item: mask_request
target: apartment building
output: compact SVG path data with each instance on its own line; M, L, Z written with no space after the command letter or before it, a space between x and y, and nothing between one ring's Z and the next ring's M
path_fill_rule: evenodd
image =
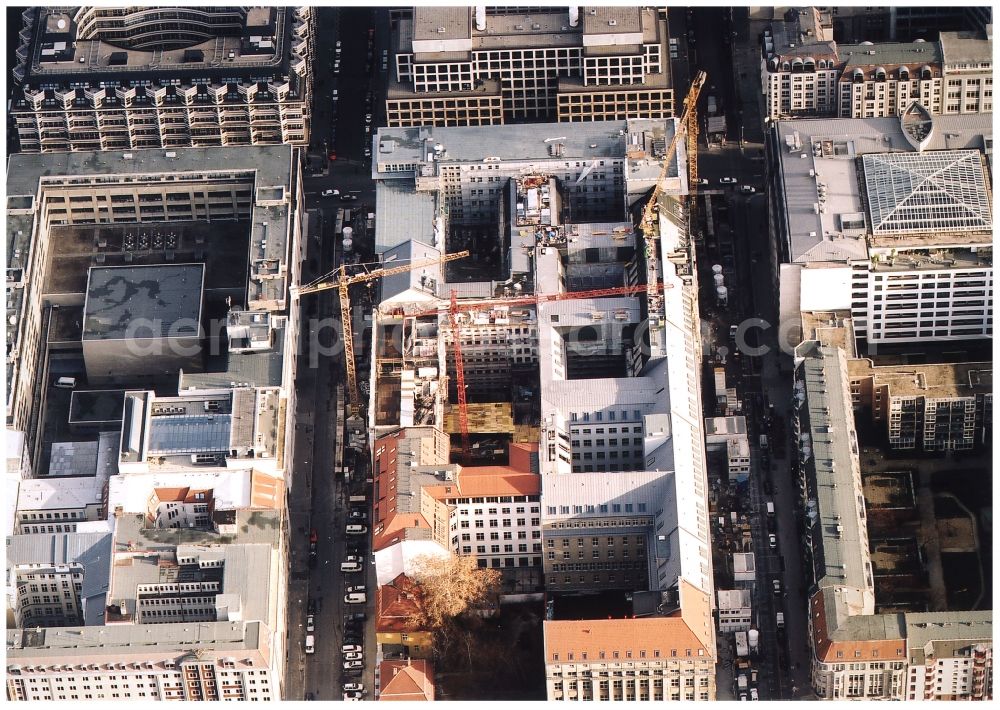
M666 118L673 114L674 102L667 47L666 12L650 7L525 8L477 6L473 8L418 7L396 14L392 51L394 59L386 100L388 126L479 126L528 121L586 121L637 118Z
M81 533L24 533L7 538L6 554L7 564L7 628L48 627L102 624L108 589L108 578L112 549L112 536L106 532Z
M849 311L861 352L869 345L985 338L992 335L992 220L988 160L991 153L991 115L932 116L917 106L899 118L872 120L842 119L777 122L769 138L769 151L777 168L771 199L772 229L783 321L800 322L802 311Z
M821 699L991 699L992 666L991 611L904 613L875 613L876 595L866 527L866 511L861 487L859 454L851 402L851 376L844 350L807 341L796 349L802 363L795 370L793 432L801 442L797 464L807 521L807 567L813 592L808 605L808 635L812 655L810 674L813 689Z
M289 146L263 146L248 148L216 148L120 153L102 152L12 156L7 175L7 230L8 296L7 427L24 433L27 459L37 459L39 416L46 400L49 342L60 341L79 348L84 338L73 322L82 319L87 295L87 272L75 261L66 262L66 230L93 230L82 246L89 266L101 267L126 266L139 257L146 264L188 263L211 264L230 250L248 256L248 271L231 284L242 288L246 302L228 309L255 319L254 347L247 347L239 329L232 326L205 367L165 376L189 397L196 390L233 390L233 382L251 388L254 393L219 396L240 406L267 405L264 414L277 416L283 408L294 409L294 349L284 343L296 341L297 310L288 310L288 285L297 281L301 259L301 186L295 151ZM289 451L294 417L285 417L271 449ZM142 397L148 419L162 414L149 397ZM100 349L126 355L121 341L106 341ZM147 373L128 383L143 390L150 384ZM187 282L190 292L184 299L202 298L201 288ZM84 371L78 374L79 389L87 389ZM46 275L56 268L65 277L53 280ZM255 433L239 456L255 446ZM163 273L177 274L175 265ZM239 232L241 221L251 226ZM131 463L147 465L145 458Z
M935 41L837 43L834 39L833 15L830 8L806 8L789 10L764 33L761 78L767 114L771 121L796 117L822 116L848 118L900 116L913 102L917 102L933 115L992 112L992 33L989 24L984 31L942 32Z
M946 613L905 613L909 659L909 684L906 695L906 700L992 700L992 612Z
M714 646L709 646L679 618L650 617L625 621L619 620L543 621L547 700L552 701L600 700L637 701L709 701L715 699L715 667Z
M218 7L195 9L82 7L78 8L41 7L24 9L13 75L16 87L9 109L21 152L124 150L288 143L307 146L310 134L315 28L314 9L307 7Z
M382 650L383 655L402 653L408 658L418 659L431 657L433 649L433 633L415 622L414 617L418 611L416 599L421 592L418 585L403 573L390 582L379 586L376 592L375 607L375 624L376 642Z
M7 629L7 698L12 701L161 700L274 700L279 698L280 675L275 673L269 635L261 621L223 621L219 622L162 625L152 634L144 626L128 625L50 629Z
M856 412L865 411L873 422L886 428L890 447L897 449L919 449L925 451L946 451L967 450L990 441L992 429L992 363L896 365L875 366L870 359L855 359L848 362L852 400Z

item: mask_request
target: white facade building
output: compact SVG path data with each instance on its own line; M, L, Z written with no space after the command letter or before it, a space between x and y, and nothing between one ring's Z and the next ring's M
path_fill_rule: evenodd
M750 630L753 622L752 603L752 595L750 589L738 589L734 590L717 590L718 626L718 632L725 633Z
M992 336L992 218L987 157L991 149L992 115L932 116L916 108L899 119L860 120L850 119L777 122L770 148L777 165L773 228L781 295L783 321L798 322L800 311L850 311L858 340L871 344L974 339Z
M279 699L280 676L275 673L271 648L264 624L258 621L160 625L153 636L144 626L84 627L61 629L15 629L7 631L7 699L16 701L161 700L248 700L269 701Z

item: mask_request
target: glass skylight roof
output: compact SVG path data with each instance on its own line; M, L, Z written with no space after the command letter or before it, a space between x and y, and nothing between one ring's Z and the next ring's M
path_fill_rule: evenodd
M971 150L910 153L869 154L862 156L864 176L869 211L874 235L908 234L933 232L990 231L992 227L990 196L979 151Z

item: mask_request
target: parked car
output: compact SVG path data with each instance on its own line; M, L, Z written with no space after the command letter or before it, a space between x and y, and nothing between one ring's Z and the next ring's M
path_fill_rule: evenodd
M321 192L321 196L325 197L329 197L340 196L340 191L336 189L326 189Z
M342 572L357 572L361 571L362 567L361 562L357 561L346 561L341 563L340 568Z
M360 683L349 682L342 685L342 690L345 692L364 692L364 685Z
M345 620L349 620L366 621L367 617L365 612L352 612L344 615Z
M719 181L723 184L736 184L737 182L736 178L730 177L722 177Z
M372 121L372 114L370 113L366 113L365 118L365 123L369 125Z
M751 194L755 193L755 187L748 185L742 185L740 189L742 193L747 194Z
M753 701L759 701L759 697L758 690L757 688L751 688L750 691L750 700Z
M344 595L344 604L361 604L366 603L367 597L365 593L352 593Z
M349 586L345 588L345 593L363 593L367 591L366 585L352 585L354 586Z
M363 668L363 661L357 660L351 661L344 661L342 665L345 670L354 669L359 669Z
M353 692L345 692L343 695L343 701L361 701L363 698L363 693L355 691Z
M697 184L700 185L705 186L709 185L709 180L704 178L701 178L697 180Z
M777 549L777 539L775 534L771 533L768 536L768 544L771 549Z
M70 389L75 388L76 384L76 378L72 377L59 377L53 382L53 386L57 388Z
M339 75L340 69L340 60L336 59L334 63L333 72L334 75Z
M772 580L772 589L774 596L782 596L782 584L780 580L776 578Z
M313 635L307 635L305 638L305 653L310 655L315 653L315 641Z
M366 526L362 525L353 524L349 524L346 526L345 533L348 535L362 535L366 534L368 530ZM357 199L356 197L353 199Z
M315 630L315 618L313 614L308 614L306 621L306 629L307 633L313 633Z
M343 654L345 660L350 661L359 661L363 660L363 654L360 652L348 652Z
M342 653L362 653L362 646L354 644L343 644L342 647Z
M341 196L340 198L342 202L348 202L355 201L358 199L356 195L352 195L346 194Z
M354 510L350 512L349 517L352 520L367 521L367 513L362 510Z
M341 675L342 677L359 678L363 675L363 663L362 666L350 668L346 668L342 671Z

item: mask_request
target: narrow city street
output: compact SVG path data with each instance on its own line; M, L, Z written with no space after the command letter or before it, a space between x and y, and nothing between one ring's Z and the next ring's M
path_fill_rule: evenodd
M715 343L727 352L727 385L736 387L747 420L751 454L750 496L743 510L749 510L757 572L752 598L756 628L761 632L762 655L756 663L761 678L760 699L786 699L808 695L808 649L806 639L806 592L802 576L797 514L797 488L787 456L796 450L789 442L763 450L760 435L787 437L791 411L791 376L788 357L778 349L777 305L769 268L768 222L761 124L753 89L759 78L751 61L757 49L757 36L748 32L742 9L721 8L700 8L693 11L687 25L694 34L690 61L692 70L705 69L709 78L698 105L704 116L710 95L726 118L725 143L709 146L705 136L699 143L699 174L706 182L698 191L711 194L713 232L703 240L698 257L704 302L710 304L703 317L713 317ZM747 346L763 346L764 353L752 355L728 339L729 326L760 318L770 327L747 329ZM724 671L721 676L719 698L735 698L724 682L732 683L731 634L720 635ZM712 264L723 264L729 295L728 306L716 309L711 269ZM778 547L771 549L766 507L769 500L775 507L774 528ZM775 595L772 585L775 579L781 580L781 595ZM775 419L784 423L772 430L764 423ZM776 615L782 612L784 627L779 630ZM720 182L723 177L736 179L734 185Z

